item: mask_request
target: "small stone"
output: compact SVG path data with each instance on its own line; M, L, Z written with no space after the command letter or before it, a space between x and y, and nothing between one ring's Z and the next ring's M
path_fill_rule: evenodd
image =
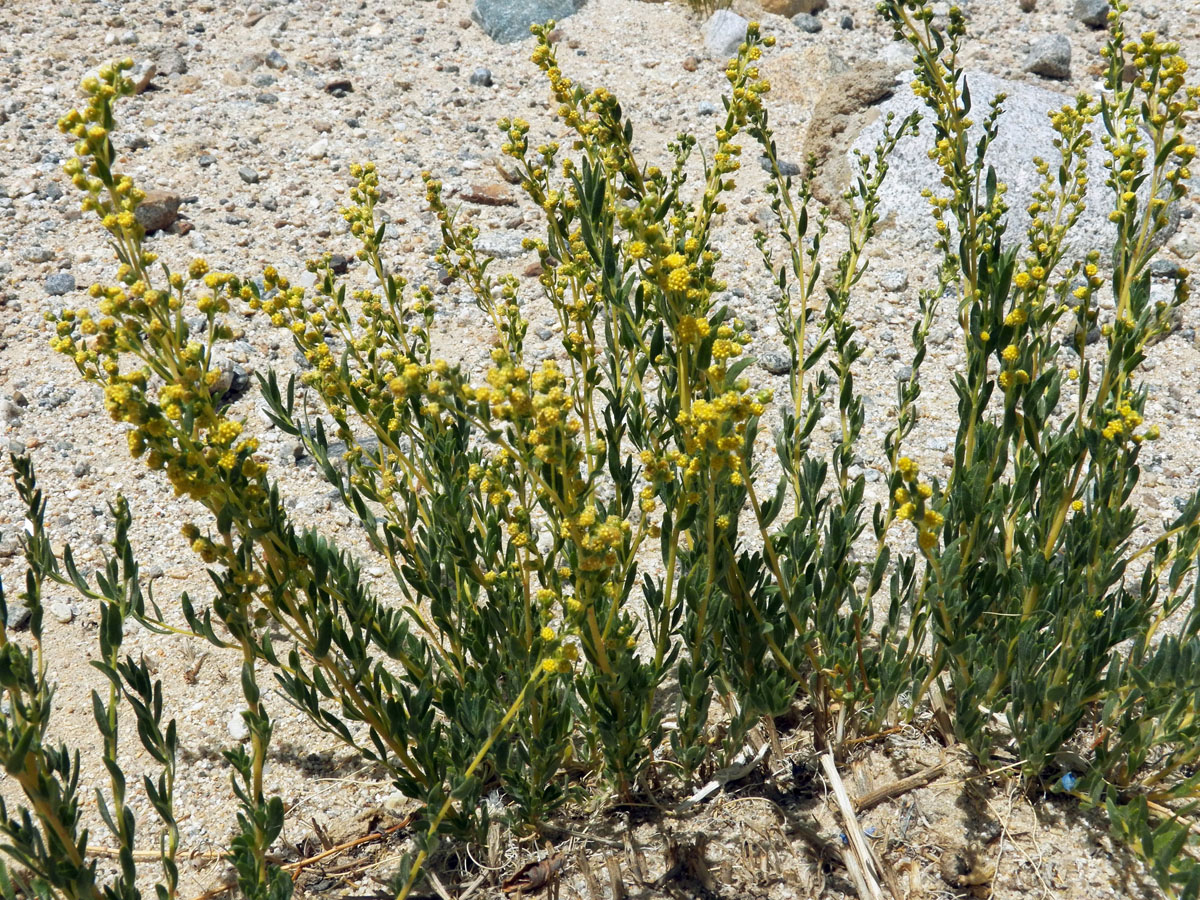
M328 139L320 139L308 147L304 154L310 159L317 160L324 158L327 154L329 145Z
M10 536L6 536L0 540L0 558L11 558L16 556L21 550L21 546L19 541L16 537Z
M896 371L895 376L897 381L909 381L912 377L912 365L902 367Z
M469 78L469 83L474 86L489 87L493 86L493 77L490 69L483 67L476 67L472 72Z
M1185 235L1178 235L1168 243L1169 249L1182 259L1187 260L1195 256L1200 249L1197 245L1196 241Z
M329 81L324 86L323 90L334 97L341 98L354 91L351 80L342 78Z
M6 421L10 423L16 422L20 418L22 411L20 407L10 399L4 398L0 400L0 416Z
M267 92L256 95L255 101L261 104L270 105L277 104L279 99L276 94Z
M1163 258L1157 258L1150 265L1150 272L1152 276L1167 278L1177 278L1180 272L1180 266L1173 261Z
M28 607L19 601L14 605L10 606L8 612L8 620L7 625L14 630L19 631L23 631L28 627L31 617L31 612Z
M1021 11L1028 13L1035 11L1037 0L1018 0L1018 5Z
M278 50L273 49L267 53L263 60L266 66L272 69L279 71L287 69L288 65L287 61Z
M58 272L52 274L46 278L45 285L45 289L48 294L52 296L60 296L74 291L76 287L76 280L72 274L65 272Z
M782 351L769 349L758 354L758 362L761 367L771 374L776 375L784 375L791 371L792 363L790 355Z
M238 171L240 178L247 184L258 184L260 181L260 175L255 169L243 166Z
M148 233L167 230L175 223L182 198L174 192L157 190L146 191L146 197L138 207L135 214L139 222Z
M82 478L88 475L91 471L91 464L87 461L79 461L73 468L73 473L75 477Z
M784 177L796 177L800 176L802 170L799 164L785 160L781 160L777 159L776 162L778 166L780 174ZM760 164L764 171L771 173L771 165L770 160L765 154L760 157Z
M464 200L482 205L493 206L510 206L516 204L516 200L504 185L496 184L471 184L458 195Z
M908 285L908 277L906 271L898 270L889 270L881 275L879 281L881 287L885 290L891 292L899 292L905 290Z
M713 13L704 26L704 40L706 49L713 55L727 57L736 52L740 44L745 40L748 23L746 19L725 8Z
M843 15L838 23L843 30L853 30L855 26L853 18L849 15Z
M188 70L186 59L180 51L170 47L158 53L156 57L156 66L159 72L166 75L179 75L186 74Z
M1109 4L1106 0L1075 0L1073 12L1074 17L1089 27L1095 29L1106 28L1108 20Z
M54 257L54 252L49 248L40 246L27 249L21 252L21 256L25 261L36 263L46 262L50 260Z
M1023 67L1024 71L1048 78L1061 80L1070 79L1071 46L1067 37L1060 34L1046 36L1038 40L1031 46Z
M812 34L819 33L822 29L822 24L818 18L810 13L800 13L792 17L792 22L802 31Z
M73 620L75 615L74 611L70 605L64 601L55 601L49 605L49 611L54 619L61 624L68 624Z
M246 723L241 710L235 710L229 717L227 721L227 730L231 738L236 741L242 742L248 739L249 735L249 729Z
M809 14L827 8L827 0L759 0L759 5L765 12L786 17L792 17L798 14L805 13Z
M693 55L689 55L682 61L682 66L685 71L692 72L696 72L699 65L699 59Z
M217 162L216 157L210 154L205 153L200 155L197 160L198 165L203 168L209 168Z
M697 109L699 115L704 116L716 115L719 110L717 105L711 101L705 100L699 102Z

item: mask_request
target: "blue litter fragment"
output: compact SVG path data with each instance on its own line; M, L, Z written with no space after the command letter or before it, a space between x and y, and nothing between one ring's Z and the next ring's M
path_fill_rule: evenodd
M863 829L864 834L869 837L874 838L878 836L877 829L873 826L868 826Z
M1069 772L1064 774L1060 780L1060 787L1065 791L1072 791L1079 782L1079 776L1073 773Z

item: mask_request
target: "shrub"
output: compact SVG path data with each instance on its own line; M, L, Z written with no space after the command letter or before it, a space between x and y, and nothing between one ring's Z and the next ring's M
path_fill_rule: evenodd
M184 531L217 586L210 609L179 599L193 631L240 654L250 747L227 752L241 809L231 858L248 897L287 897L291 881L267 855L283 814L262 777L273 725L261 702L260 671L272 671L287 699L320 727L385 767L399 790L419 803L418 839L394 886L407 897L440 837L479 840L490 824L484 792L498 787L511 802L508 826L535 834L589 782L617 801L687 789L739 754L749 733L800 706L816 748L844 755L851 739L934 710L987 770L1000 744L1028 791L1065 790L1107 809L1114 828L1149 860L1162 885L1200 894L1187 817L1196 799L1198 497L1144 541L1130 496L1138 481L1146 392L1137 377L1144 353L1188 296L1183 272L1169 301L1151 301L1148 267L1169 206L1182 198L1194 149L1181 133L1198 100L1173 43L1126 37L1113 7L1106 93L1052 113L1060 158L1035 162L1043 176L1026 236L1011 241L1003 221L1007 195L986 160L1003 104L998 98L972 137L970 88L957 60L966 20L953 8L943 33L924 0L885 0L879 10L914 51L916 88L929 107L944 191L928 193L943 260L937 287L920 295L910 377L899 385L896 422L885 441L888 496L871 510L854 466L864 423L852 298L863 272L890 150L917 122L892 123L848 191L848 246L824 274L827 215L813 211L807 181L780 174L757 64L765 40L754 26L726 73L732 89L697 191L686 185L695 137L679 135L669 171L639 163L618 100L602 87L588 92L563 75L543 27L534 52L574 143L531 145L527 122L499 123L525 192L544 215L539 285L563 327L563 360L529 364L518 280L495 274L428 174L425 194L442 227L438 260L495 327L490 369L482 383L432 355L436 297L427 286L410 290L385 261L376 170L356 165L346 218L378 286L352 292L320 258L311 292L269 267L258 282L193 261L186 272L157 271L134 213L143 193L113 167L114 102L131 90L117 63L84 83L90 105L60 122L78 141L68 171L109 234L120 265L114 283L91 288L96 307L53 314L56 346L105 391L108 412L128 429L129 450L211 514ZM291 523L266 464L220 395L213 350L231 336L223 317L238 303L291 333L309 366L299 379L270 373L259 383L276 427L300 438L393 572L402 603L385 605L361 584L357 562L321 536ZM739 164L739 132L752 135L770 161L775 233L758 235L792 369L773 439L782 479L764 485L762 423L775 398L750 386L747 329L719 303L721 259L711 240ZM39 703L49 690L43 660L6 642L12 704L4 734L34 769L21 781L32 807L6 827L31 890L93 897L69 751L46 748ZM118 706L128 701L166 779L146 786L165 825L164 872L173 872L173 728L161 729L161 690L119 652L119 621L144 618L119 505L117 555L96 589L49 553L35 514L26 595L33 610L42 578L69 580L103 605L102 667L114 687L96 711L109 759ZM918 422L926 336L944 296L954 297L966 364L954 379L959 414L952 470L926 479L903 447ZM1116 243L1109 270L1095 251L1074 259L1066 241L1088 188L1083 162L1096 115L1105 123ZM110 828L131 849L119 767L112 763ZM823 414L839 423L831 454L815 449L813 431ZM35 513L41 503L23 462L18 483ZM1100 319L1099 292L1111 290L1116 314ZM131 855L115 890L134 892ZM195 309L206 319L198 336L184 322ZM1104 338L1094 350L1085 341L1094 323ZM74 869L48 865L67 851Z

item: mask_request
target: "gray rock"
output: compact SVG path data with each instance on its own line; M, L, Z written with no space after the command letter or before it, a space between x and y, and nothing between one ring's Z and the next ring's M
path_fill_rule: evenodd
M543 24L552 19L557 21L569 17L584 5L587 0L476 0L472 12L472 19L497 43L511 43L530 37L529 26L536 24Z
M267 67L280 71L288 68L288 64L285 58L278 50L273 49L264 56L264 62Z
M1073 11L1074 17L1091 28L1098 29L1106 27L1109 8L1108 0L1076 0Z
M704 41L706 49L714 56L732 56L746 37L748 20L726 9L722 9L713 13L704 26Z
M698 105L697 110L699 115L704 116L708 116L717 114L719 110L719 106L711 101L707 100L702 100Z
M306 149L305 154L309 159L316 160L322 159L327 155L329 147L329 143L327 139L322 138L313 143Z
M493 231L479 236L475 242L476 249L486 255L501 259L512 259L520 256L525 252L522 246L522 239L520 235L507 232Z
M10 423L16 422L20 418L22 411L20 407L9 398L4 398L0 400L0 416L6 421Z
M483 67L476 67L473 71L469 78L469 83L476 86L487 87L493 86L493 77L490 69Z
M257 95L256 94L255 101L261 104L268 105L278 104L279 99L277 94L266 92Z
M203 168L207 168L213 165L217 162L216 157L210 154L205 153L200 155L197 160L198 165Z
M796 177L800 176L802 170L799 164L789 161L781 159L776 160L781 175L785 177ZM760 165L765 172L771 173L771 164L769 158L764 153L760 158Z
M166 75L179 75L186 74L188 70L186 59L179 50L172 48L161 50L156 56L156 67L159 73Z
M18 600L14 603L9 605L7 626L17 631L23 631L28 627L31 617L31 611L24 603Z
M814 15L810 13L800 13L792 17L792 22L801 30L807 33L814 34L820 32L823 26L819 19Z
M52 296L60 296L74 291L76 287L76 281L73 275L67 272L57 272L48 276L45 282L45 289L48 294Z
M21 252L21 257L28 262L37 263L50 261L54 256L54 252L49 248L41 246L29 248Z
M1170 259L1160 258L1152 261L1149 268L1152 276L1168 278L1174 278L1178 276L1180 271L1179 265Z
M849 15L843 15L839 21L840 27L844 30L854 30L854 19Z
M260 181L260 175L255 169L244 166L238 169L239 177L247 184L258 184Z
M768 349L761 352L757 355L758 364L769 373L775 375L784 375L791 371L792 363L790 355L784 351Z
M1071 96L1045 88L1003 79L975 70L966 72L974 110L985 110L997 93L1006 93L996 139L989 148L988 161L995 166L998 179L1008 185L1008 202L1006 242L1023 239L1030 220L1026 207L1040 180L1030 160L1039 155L1055 169L1060 155L1052 144L1058 135L1051 127L1046 113L1074 100ZM933 233L928 202L921 195L922 189L940 184L941 172L927 154L931 139L924 124L921 137L901 139L893 153L878 212L881 222L900 228L912 228L920 234ZM1112 199L1103 187L1107 173L1103 165L1108 156L1101 145L1102 121L1093 124L1094 143L1088 154L1089 193L1086 209L1070 233L1069 243L1081 252L1097 248L1103 257L1110 257L1116 230L1107 218ZM898 121L916 109L926 116L928 112L906 84L896 88L892 96L873 105L863 104L863 116L871 119L864 127L852 122L845 126L850 144L840 161L853 167L854 151L871 153L882 136L886 116L892 112ZM973 144L983 129L977 123L971 130L969 139ZM834 188L839 192L846 186L841 183Z
M904 270L900 269L886 271L880 276L879 281L881 287L890 292L899 292L905 290L908 286L908 275Z
M148 233L169 229L175 222L178 217L178 211L182 198L178 194L168 191L152 190L146 192L146 197L139 206L136 212L137 219Z
M1048 78L1063 80L1070 78L1071 48L1070 42L1066 36L1059 34L1043 37L1031 45L1023 67L1024 71Z

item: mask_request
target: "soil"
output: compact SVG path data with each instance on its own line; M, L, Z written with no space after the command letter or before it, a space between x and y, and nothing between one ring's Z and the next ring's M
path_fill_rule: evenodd
M177 192L181 224L148 243L175 270L202 254L213 268L254 275L269 263L302 284L306 258L353 249L339 214L351 161L375 160L387 195L388 254L413 283L429 281L438 227L425 207L419 173L430 168L523 283L523 297L537 293L520 237L537 235L538 214L496 170L499 116L524 116L536 141L561 137L542 76L529 60L532 40L498 46L472 20L468 0L333 2L88 2L9 0L0 11L0 430L9 450L30 452L49 500L48 525L57 545L69 541L83 570L99 566L112 521L107 504L123 491L136 517L131 534L145 577L169 622L182 625L177 599L183 591L202 603L211 586L179 528L205 515L127 455L124 434L104 413L102 398L47 344L46 309L87 303L85 288L114 272L99 223L84 214L60 164L72 152L54 122L79 101L79 80L107 60L126 55L156 64L147 90L120 105L120 167L143 187ZM880 803L858 817L897 897L1155 897L1160 893L1129 853L1109 839L1103 817L1055 796L1030 800L1001 778L982 778L958 748L945 746L929 722L859 744L839 771L852 798L940 765L927 784ZM681 816L600 803L565 817L554 875L559 897L842 897L857 893L841 862L844 828L826 778L799 729L782 735L782 749ZM268 780L288 808L280 857L292 861L375 834L302 870L297 893L360 897L379 893L409 845L406 801L374 770L272 695L276 733ZM586 85L604 84L620 97L647 160L663 163L668 141L684 128L711 135L724 79L724 59L704 50L703 18L683 4L593 0L560 24L559 55L565 74ZM180 731L183 888L185 898L214 891L230 874L217 856L231 834L234 799L221 749L236 740L241 706L237 659L195 640L131 627L125 648L154 667ZM855 67L904 66L907 57L867 3L833 0L816 35L740 0L732 7L779 38L763 63L781 157L802 163L806 141L838 139L827 114L815 139L807 129L830 80ZM882 445L920 289L935 283L931 234L890 229L873 244L856 311L868 349L858 381L868 400L863 459L872 499L882 492ZM1162 422L1165 436L1147 462L1137 500L1156 519L1200 484L1196 310L1188 307L1178 331L1148 351L1149 422ZM89 787L102 782L89 694L103 685L96 669L98 611L76 596L55 588L44 640L56 692L54 737L84 751L84 812L97 845L105 834ZM1074 71L1063 91L1095 90L1102 36L1074 19L1072 0L1042 0L1027 14L1009 0L971 0L968 66L1043 85L1021 68L1029 41L1052 32L1070 36ZM382 598L393 595L353 520L291 440L270 425L252 388L234 407L259 437L294 516L365 558L368 577ZM734 310L755 324L757 349L778 348L770 291L751 238L765 205L764 177L749 146L742 179L718 235ZM435 860L438 896L498 897L502 882L546 850L498 832L480 857L455 852ZM923 421L911 444L925 471L944 468L955 404L946 375L961 361L947 320L934 327ZM439 286L441 351L478 373L488 357L488 331L472 303ZM291 344L263 323L234 316L240 339L229 351L244 374L298 368ZM1184 57L1200 62L1200 1L1170 0L1129 12L1129 33L1155 28L1182 42ZM23 568L16 540L25 515L13 491L0 493L0 572L11 597L20 589ZM547 309L530 300L532 355L561 354L561 336ZM1165 258L1193 264L1200 236L1189 200ZM127 778L154 772L150 759L128 747ZM148 850L155 820L147 803L133 800ZM51 296L51 276L70 274L77 289ZM754 379L781 392L785 380L756 368ZM470 83L479 66L491 70L492 86ZM11 780L0 782L6 803L19 800Z

